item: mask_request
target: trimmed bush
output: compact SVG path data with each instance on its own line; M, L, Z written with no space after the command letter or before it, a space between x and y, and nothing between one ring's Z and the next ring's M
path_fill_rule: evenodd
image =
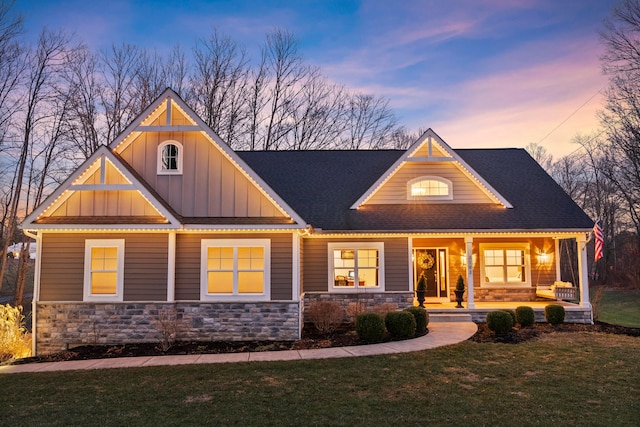
M516 314L514 310L508 309L502 309L499 311L503 311L507 313L511 316L513 325L515 325L517 322L516 318Z
M555 304L550 304L545 307L545 318L547 322L554 326L560 324L564 322L565 314L565 310L563 306Z
M533 308L526 306L520 306L516 308L515 313L517 323L524 327L531 327L535 322L535 314Z
M357 315L355 324L356 326L356 331L358 338L366 342L379 342L384 338L385 332L385 326L383 318L376 313L370 312L365 312Z
M396 311L394 312L389 312L385 317L385 325L389 333L393 338L402 339L407 339L415 336L416 330L416 320L413 314L406 311Z
M501 335L508 333L512 329L513 325L513 321L511 316L508 312L500 310L500 311L489 312L486 317L487 327L496 334Z
M419 307L410 307L404 310L410 313L414 316L416 323L416 334L423 334L426 330L429 321L429 317L428 313L425 308Z
M316 302L313 302L306 311L306 318L311 322L320 333L329 333L334 331L343 322L344 316L344 312L341 306L337 302L329 301L320 301Z

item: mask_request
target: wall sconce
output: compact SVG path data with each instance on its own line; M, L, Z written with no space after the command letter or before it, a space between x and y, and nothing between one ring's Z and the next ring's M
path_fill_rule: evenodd
M466 266L467 265L466 252L462 252L460 256L461 260L461 264L462 266Z
M549 258L550 258L548 254L544 252L542 252L538 254L538 262L541 264L546 264L549 262Z

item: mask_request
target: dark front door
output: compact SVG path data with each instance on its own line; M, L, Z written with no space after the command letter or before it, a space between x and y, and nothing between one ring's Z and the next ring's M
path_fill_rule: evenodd
M426 298L447 298L446 268L446 249L424 248L426 249L415 249L414 257L415 263L415 285L422 274L425 276L427 285Z

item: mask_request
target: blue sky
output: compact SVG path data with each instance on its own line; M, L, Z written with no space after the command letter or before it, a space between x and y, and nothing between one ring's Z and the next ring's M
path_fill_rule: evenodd
M602 49L597 32L616 0L403 0L284 1L214 0L153 1L149 0L16 0L16 8L24 17L27 30L32 38L44 26L53 29L64 28L96 50L124 41L164 52L179 44L190 50L197 38L206 38L214 27L245 45L250 52L257 52L265 33L277 27L286 28L298 38L303 55L308 62L319 66L329 78L352 88L387 97L403 125L412 130L430 127L454 148L477 147L522 147L531 142L540 143L558 158L578 148L569 141L577 134L591 134L599 127L596 113L604 101L598 93L607 83L601 73L599 59Z

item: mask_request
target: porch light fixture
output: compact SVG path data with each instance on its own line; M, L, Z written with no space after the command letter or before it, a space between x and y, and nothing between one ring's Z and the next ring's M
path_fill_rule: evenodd
M466 252L462 252L460 256L462 266L466 266L467 264L466 256Z
M549 260L549 256L546 252L542 252L538 254L538 260L540 264L546 264Z

